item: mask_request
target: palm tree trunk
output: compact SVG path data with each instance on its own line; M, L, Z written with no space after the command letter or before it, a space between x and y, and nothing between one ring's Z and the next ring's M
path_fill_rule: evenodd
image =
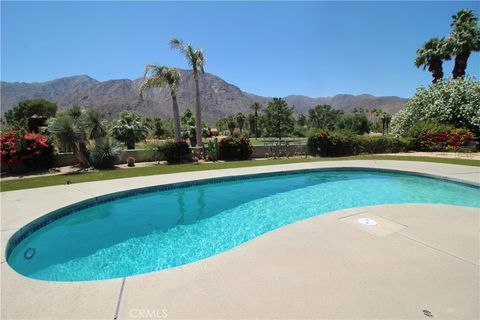
M175 91L172 90L171 93L172 100L173 106L173 113L174 127L174 131L175 139L177 142L181 140L181 136L180 132L181 130L180 125L180 121L179 110L176 95Z
M452 72L453 78L456 79L465 75L465 73L467 66L467 62L470 55L470 52L462 52L455 57L455 63L454 68Z
M432 60L432 62L429 66L429 70L432 74L433 78L432 83L436 83L438 81L443 79L443 62L441 59L437 58L438 59Z
M199 86L198 79L198 74L195 69L194 71L194 75L196 94L196 111L195 109L196 115L196 146L201 148L202 144L202 140L201 119L200 98Z

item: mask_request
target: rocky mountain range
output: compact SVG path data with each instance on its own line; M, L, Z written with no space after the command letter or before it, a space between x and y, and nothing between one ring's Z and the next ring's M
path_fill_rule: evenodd
M134 110L147 116L159 116L163 118L168 118L172 116L171 100L168 88L158 88L147 91L144 96L144 101L139 100L138 89L143 79L130 80L126 79L103 81L98 81L85 75L62 78L50 81L38 83L16 83L0 82L1 98L1 108L2 114L9 109L14 107L18 102L26 99L41 98L57 102L60 110L76 105L103 110L112 117L122 110ZM234 85L228 83L219 77L206 72L200 79L202 114L205 121L213 124L218 118L241 112L246 113L251 112L249 108L253 102L258 102L264 106L273 98L260 96L244 92ZM348 111L355 107L376 108L392 113L397 112L406 103L407 99L394 96L384 97L379 97L367 94L359 95L339 94L332 97L323 97L315 98L299 95L291 95L284 98L290 106L294 106L295 113L305 113L312 107L318 104L327 104ZM182 78L181 83L177 91L177 97L181 113L187 108L194 109L195 101L195 95L193 77L190 70L180 70Z

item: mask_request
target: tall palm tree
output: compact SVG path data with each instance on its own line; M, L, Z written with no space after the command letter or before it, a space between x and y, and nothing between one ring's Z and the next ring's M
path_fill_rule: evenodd
M179 50L185 57L187 61L192 68L194 81L195 82L196 96L195 116L196 118L196 144L197 148L202 146L202 137L201 114L200 98L199 83L199 70L203 75L204 71L205 59L203 49L196 49L191 46L191 44L185 44L180 40L176 38L172 38L170 41L170 46L174 49Z
M164 85L168 85L170 92L172 100L174 127L174 131L175 139L177 142L181 140L181 131L179 111L176 94L176 90L180 84L181 78L179 71L175 68L171 68L155 64L149 64L145 66L144 75L144 81L140 88L140 96L143 100L143 94L145 90L150 88L157 87L163 87ZM146 76L151 75L148 77Z
M452 16L453 20L451 24L452 30L448 40L451 52L455 57L455 64L452 73L454 79L464 76L466 71L468 59L472 51L480 51L480 29L477 23L478 19L473 10L463 9L456 13L458 14Z
M448 52L448 42L443 38L432 38L424 43L424 45L416 51L416 58L414 63L417 68L423 67L424 71L428 66L428 71L432 73L433 78L432 82L435 83L443 78L443 60L450 60L450 55Z
M255 127L254 129L256 138L258 139L258 119L258 114L259 110L263 107L258 102L254 102L250 107L250 109L254 112L255 122Z

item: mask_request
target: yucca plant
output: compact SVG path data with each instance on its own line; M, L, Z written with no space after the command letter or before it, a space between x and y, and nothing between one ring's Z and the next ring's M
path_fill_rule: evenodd
M103 169L108 168L112 168L119 158L120 153L122 149L122 145L111 137L102 137L95 140L92 147L90 151L90 156L91 162L94 167Z

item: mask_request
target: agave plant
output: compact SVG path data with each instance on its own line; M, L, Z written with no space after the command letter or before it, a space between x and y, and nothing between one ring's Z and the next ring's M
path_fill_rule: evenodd
M95 168L112 168L119 158L122 147L120 143L110 137L102 137L95 140L91 148L90 152L90 156L92 164Z

